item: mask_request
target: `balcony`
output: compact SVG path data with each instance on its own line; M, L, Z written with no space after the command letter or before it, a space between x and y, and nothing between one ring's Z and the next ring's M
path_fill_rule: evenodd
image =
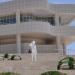
M1 25L0 28L0 35L14 35L20 33L22 34L25 33L23 34L27 33L25 34L30 33L38 33L47 34L52 36L56 36L62 34L60 35L65 37L68 36L74 36L75 34L75 27L67 26L68 25L61 26L59 27L50 25L48 22L34 21L30 21L32 22L25 22L18 24L20 25L15 24Z
M24 33L41 33L50 34L51 33L52 35L52 27L51 29L52 25L51 27L50 24L46 22L37 21L39 22L35 21L31 21L33 22L28 22L20 23L19 25L15 24L3 25L0 26L0 35L11 35L9 34L13 35L11 34Z

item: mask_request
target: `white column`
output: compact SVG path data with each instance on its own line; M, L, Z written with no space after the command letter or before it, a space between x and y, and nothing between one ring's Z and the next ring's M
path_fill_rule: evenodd
M21 54L21 35L19 34L16 35L17 45L17 53L20 54Z
M58 52L59 53L62 55L63 55L63 47L61 39L61 37L57 36L56 39L56 41Z
M17 9L16 14L16 20L18 26L20 23L20 11L21 10Z
M61 33L59 21L59 16L57 14L55 17L55 23L58 28L59 32L58 30L58 35L56 37L56 43L58 51L60 54L61 55L63 55L63 48L61 35L60 33Z
M17 53L20 54L21 54L21 35L19 33L16 35L16 39L17 49ZM19 25L20 25L20 11L21 10L17 9L16 14L16 24Z
M64 39L63 41L63 55L66 55L66 44L64 43Z

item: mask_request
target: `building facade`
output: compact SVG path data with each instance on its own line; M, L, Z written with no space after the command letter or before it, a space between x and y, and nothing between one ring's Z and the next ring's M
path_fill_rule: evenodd
M71 36L73 37L75 34L75 27L72 27L68 25L74 20L75 16L75 5L71 4L49 4L47 0L14 0L12 1L11 1L3 3L0 4L0 53L27 53L30 48L29 47L29 43L34 40L36 41L36 42L38 53L58 53L62 55L65 54L66 50L65 45L71 42L72 42Z

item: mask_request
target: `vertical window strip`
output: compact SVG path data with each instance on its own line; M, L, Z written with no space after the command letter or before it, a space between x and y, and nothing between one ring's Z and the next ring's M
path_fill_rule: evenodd
M6 16L0 17L0 25L12 24L16 23L16 15L8 15L10 16Z

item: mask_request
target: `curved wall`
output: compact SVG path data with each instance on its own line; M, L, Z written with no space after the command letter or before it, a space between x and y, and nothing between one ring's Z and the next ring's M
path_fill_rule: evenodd
M65 25L64 26L56 27L58 26L53 26L51 27L51 31L54 36L59 36L60 34L61 37L65 37L74 36L75 34L75 26L71 26Z
M15 24L3 25L0 26L0 36L5 35L14 35L20 33L18 34L29 33L34 33L38 34L36 33L48 34L52 36L56 36L60 34L61 36L65 37L70 36L74 36L75 34L75 27L73 26L62 26L58 27L56 26L52 26L48 23L46 22L42 22L38 21L40 22L33 21L31 22L27 22L21 23L18 25Z
M27 22L21 23L18 25L15 24L3 25L0 26L0 35L9 35L21 33L39 33L52 34L52 27L51 29L52 25L51 27L50 24L46 22L39 22L33 21L31 22Z
M75 4L50 4L49 8L50 6L50 10L49 11L53 13L57 13L58 15L58 13L63 14L61 13L65 14L63 13L67 14L66 13L70 14L68 13L73 14L75 13Z
M7 14L16 12L17 9L24 11L25 11L27 10L26 9L30 12L29 13L33 11L35 10L33 9L47 9L48 7L48 1L46 0L12 0L14 1L7 2L0 4L0 14ZM29 10L30 10L31 11L29 11ZM24 10L24 9L25 9L25 10Z
M56 14L61 13L59 14L64 13L62 14L66 13L70 14L68 13L73 14L75 13L75 5L73 4L49 4L47 0L14 0L12 1L11 1L0 4L0 8L1 12L0 10L0 15L5 14L9 14L16 13L17 8L18 9L22 12L23 11L29 13L34 13L32 14L36 13L39 14L37 13L38 11L41 12L41 10L43 14L43 10L44 11L46 15L52 14L55 13L53 14L58 13Z

